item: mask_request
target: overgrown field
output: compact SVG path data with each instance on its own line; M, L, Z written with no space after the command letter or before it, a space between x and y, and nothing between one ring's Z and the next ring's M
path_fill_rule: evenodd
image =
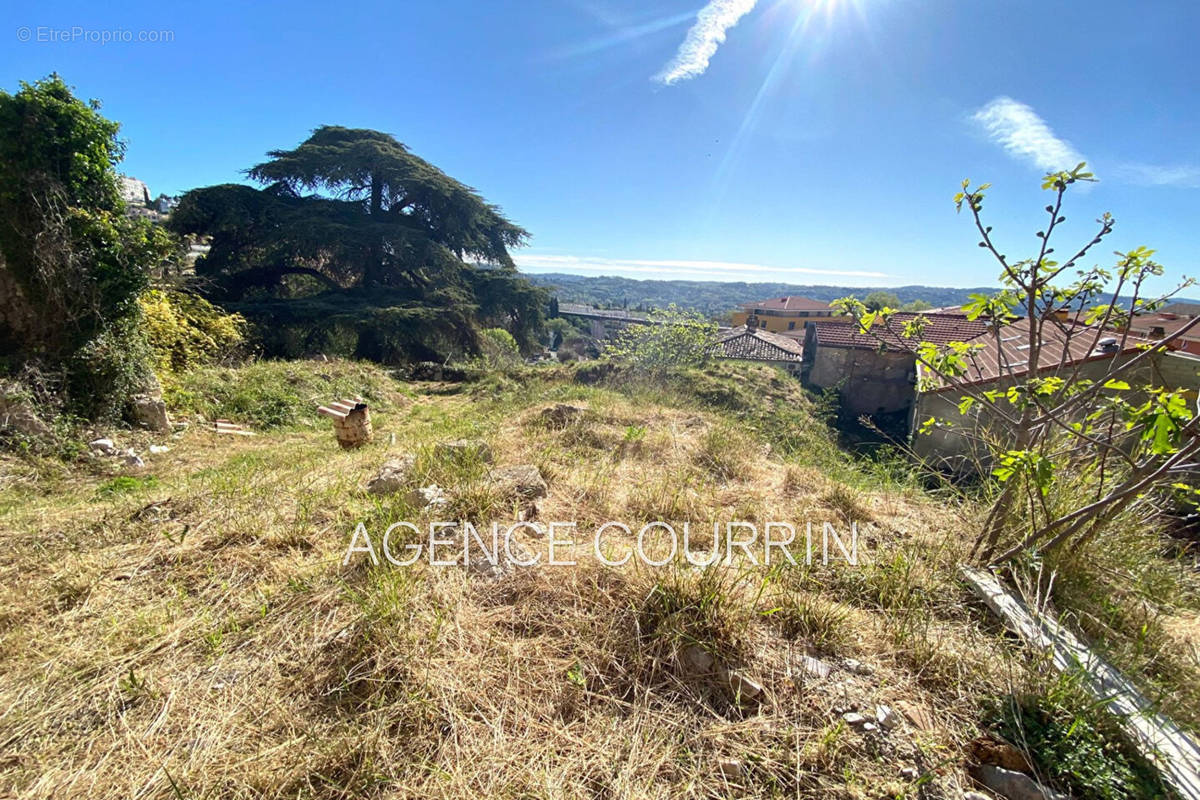
M962 797L970 741L989 730L1031 750L1040 776L1083 797L1157 796L1162 789L1125 751L1101 713L1005 634L958 580L955 572L977 530L976 500L959 488L928 489L900 459L854 460L840 452L813 402L790 380L763 368L725 366L648 381L595 365L496 374L471 384L407 383L375 367L337 361L269 363L196 372L167 387L175 416L192 424L172 437L113 430L118 446L168 445L139 469L105 457L69 463L12 458L0 466L0 795L35 798L666 797ZM1200 609L1192 573L1153 536L1128 533L1059 562L1058 602L1070 600L1082 626L1188 726L1200 723L1195 623ZM743 558L701 569L687 564L603 566L591 553L590 531L607 520L691 522L699 528L727 520L859 527L859 563L756 565ZM453 519L503 523L532 518L575 522L582 533L576 567L537 565L494 578L460 567L372 565L363 553L342 564L357 523L378 536L391 521ZM479 459L450 459L436 444L475 437L491 446L495 466L536 465L549 494L534 501L504 491ZM341 451L315 404L358 393L371 403L376 439L360 450ZM404 491L380 497L364 489L385 459L414 454L414 483L444 489L445 507L424 510ZM884 705L895 713L891 726L864 729L844 717ZM217 436L204 422L220 417L243 423L257 436ZM580 416L556 423L543 413L558 403L582 407ZM544 555L546 541L525 531L521 544Z

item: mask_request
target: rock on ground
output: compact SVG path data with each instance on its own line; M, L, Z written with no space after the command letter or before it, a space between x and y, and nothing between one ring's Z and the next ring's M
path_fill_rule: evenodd
M492 463L492 454L490 446L481 439L463 439L459 440L439 443L435 446L435 454L439 459L460 462L473 460L485 463Z
M973 769L973 776L984 786L1009 800L1068 800L1067 796L1043 786L1028 775L988 764Z
M732 670L725 670L722 677L738 700L741 701L752 700L762 694L763 688L760 684L736 671Z
M370 494L383 496L394 494L407 487L411 480L413 468L415 464L415 456L406 454L401 457L385 461L381 466L377 474L367 482L367 490Z
M40 419L31 403L21 400L10 400L0 396L0 429L6 429L30 437L41 437L50 433L50 427Z
M968 743L968 754L975 763L992 765L1016 772L1032 773L1033 769L1024 753L1010 744L988 736L981 736Z
M543 497L547 494L547 485L537 466L527 464L498 467L491 472L491 477L496 486L507 496L518 496L528 499Z
M715 666L715 658L700 645L693 644L685 648L681 654L682 663L688 671L699 674L706 674L712 672Z
M900 722L898 714L888 706L883 704L875 706L875 718L879 725L886 730L893 730Z
M502 543L494 561L490 559L483 553L472 550L465 564L468 573L476 576L495 581L506 577L514 572L517 567L533 566L529 563L533 558L533 554L517 541L509 541L506 549Z
M823 679L829 676L831 668L828 663L818 658L807 655L801 655L799 661L800 672L809 677L819 679Z
M421 510L445 505L448 501L444 491L434 483L428 486L416 488L410 491L406 498L411 506Z
M140 394L133 397L131 401L133 417L136 423L155 432L170 432L172 427L164 402L161 398L145 394Z

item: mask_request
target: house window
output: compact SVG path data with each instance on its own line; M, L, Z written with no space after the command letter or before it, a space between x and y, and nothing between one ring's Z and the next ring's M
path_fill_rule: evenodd
M789 321L788 324L788 330L794 330L795 328L795 321Z

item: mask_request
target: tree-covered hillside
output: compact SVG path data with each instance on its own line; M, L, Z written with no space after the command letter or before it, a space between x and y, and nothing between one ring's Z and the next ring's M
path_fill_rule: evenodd
M918 285L889 288L803 285L769 282L756 283L678 280L640 280L611 276L593 277L556 273L526 275L536 285L552 288L560 301L633 308L646 307L663 308L673 303L683 308L696 310L706 314L718 314L728 311L745 302L789 295L801 295L824 301L830 301L852 294L864 299L871 292L881 290L895 295L902 304L922 300L934 307L956 305L965 302L971 293L991 293L994 289L978 287L974 288L933 287Z

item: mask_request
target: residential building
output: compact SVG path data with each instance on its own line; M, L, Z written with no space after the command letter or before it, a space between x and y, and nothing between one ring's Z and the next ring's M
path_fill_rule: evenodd
M733 312L732 323L734 327L746 326L751 317L757 318L757 329L778 333L794 332L795 337L801 336L806 322L814 318L825 318L833 316L834 310L828 303L801 296L787 296L742 304L740 310Z
M878 322L870 332L864 332L857 323L840 318L809 322L805 329L802 379L815 390L837 390L843 412L855 416L898 417L904 425L916 396L916 359L909 351L923 341L939 344L974 339L986 330L986 322L967 319L964 314L905 313L892 314L887 323ZM920 337L903 337L905 324L917 317L925 319Z
M127 205L145 208L151 205L150 193L147 185L139 179L129 176L121 176L120 191L122 198Z
M803 349L801 344L797 339L763 330L753 326L754 318L750 317L751 326L740 326L721 333L712 352L717 358L760 363L783 368L792 375L799 376L802 365Z
M980 434L1003 435L1006 426L986 416L986 407L977 403L964 414L958 410L966 387L978 392L1004 388L1028 377L1029 322L1023 318L998 330L988 330L969 342L981 348L968 358L968 367L958 385L950 385L918 364L918 391L912 412L912 447L915 453L928 461L956 470L965 470L986 463L986 453L977 443ZM1057 376L1070 380L1103 380L1116 361L1127 361L1143 353L1147 340L1074 322L1044 325L1039 361L1041 377ZM1180 352L1165 352L1145 359L1121 378L1133 386L1148 385L1190 389L1200 388L1200 358ZM923 432L918 430L930 416L940 421Z
M1134 314L1127 331L1137 336L1156 341L1175 333L1189 324L1196 316L1200 316L1200 305L1185 303L1173 303L1156 312ZM1200 323L1197 323L1169 345L1172 349L1200 356Z

